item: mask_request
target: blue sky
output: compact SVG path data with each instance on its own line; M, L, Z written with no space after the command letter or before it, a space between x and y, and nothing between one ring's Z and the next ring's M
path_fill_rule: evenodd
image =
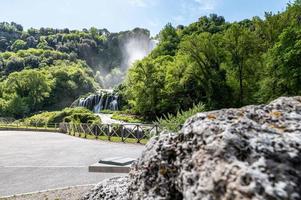
M25 28L34 27L36 28L45 27L79 29L92 27L105 28L112 32L132 29L136 27L141 27L149 29L153 35L159 32L162 27L169 22L175 25L181 24L186 25L197 20L201 16L212 13L216 13L225 17L227 21L235 21L240 20L254 16L263 16L265 11L269 11L276 12L284 10L289 0L0 0L0 21L16 22L22 24Z

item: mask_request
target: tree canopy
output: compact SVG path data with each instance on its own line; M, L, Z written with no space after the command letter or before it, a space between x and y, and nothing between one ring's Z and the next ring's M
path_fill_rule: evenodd
M89 29L77 30L45 28L24 30L22 26L13 22L12 23L2 22L0 25L0 116L7 116L19 118L38 112L45 110L59 110L68 106L82 95L94 92L100 87L105 86L103 82L110 82L117 84L125 74L120 70L123 64L123 47L128 40L134 38L150 38L149 30L136 28L131 31L125 31L117 33L111 33L105 29L98 29L94 27Z
M263 103L280 96L301 95L301 39L301 4L299 0L289 4L284 12L275 14L267 12L264 19L256 17L238 22L229 23L221 16L214 14L208 16L200 17L198 21L186 26L181 25L174 28L171 24L167 24L160 33L158 46L148 57L136 63L128 73L127 80L122 88L131 108L137 112L150 118L154 118L170 114L175 114L179 111L189 110L194 105L201 103L207 110L228 107L237 107L252 104Z
M123 97L124 107L147 118L153 119L164 116L169 116L190 110L195 105L202 105L202 110L216 109L230 107L238 107L250 104L263 103L280 96L301 95L301 0L289 4L284 12L276 13L266 12L264 19L257 17L236 22L227 22L224 17L213 14L201 17L195 22L186 26L182 25L175 27L169 22L156 37L159 41L155 49L145 58L137 62L130 68L123 84L118 88ZM80 96L94 91L106 82L117 83L119 79L124 77L121 67L123 60L122 47L125 41L132 37L145 37L150 39L150 33L145 29L137 28L131 31L112 33L105 29L94 28L79 30L45 28L24 30L20 24L2 22L0 28L0 116L22 117L43 110L52 110L64 108ZM113 72L109 74L101 74L105 71Z

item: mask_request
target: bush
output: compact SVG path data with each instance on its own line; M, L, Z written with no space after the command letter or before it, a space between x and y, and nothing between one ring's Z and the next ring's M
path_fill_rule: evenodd
M92 112L89 110L85 108L77 107L79 108L66 108L62 111L46 112L41 113L24 119L20 121L33 125L39 124L40 125L52 124L64 122L81 123L101 123L101 119Z
M56 111L54 112L45 112L38 114L32 116L21 120L19 121L24 122L31 125L44 125L53 123L50 119L51 119L60 112ZM53 122L55 123L57 122Z
M196 105L187 111L178 111L176 115L173 115L169 114L165 116L162 118L157 119L160 126L171 131L179 131L181 127L185 122L188 118L200 112L204 112L205 110L205 106L202 104L198 104Z
M98 86L94 80L91 70L82 62L69 62L56 62L54 66L47 67L40 69L28 69L17 72L10 73L3 81L0 80L0 102L3 102L0 104L1 116L10 116L19 119L41 110L45 111L60 110L71 105L71 104L75 99L84 94L95 91Z
M143 118L140 117L135 115L131 115L119 114L115 113L111 118L113 119L122 121L130 123L142 123L144 122Z
M113 114L117 111L109 110L101 110L100 113L105 114Z

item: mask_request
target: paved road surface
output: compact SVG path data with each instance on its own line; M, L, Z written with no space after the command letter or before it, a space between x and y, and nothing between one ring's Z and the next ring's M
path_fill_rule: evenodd
M92 140L87 140L58 133L24 132L12 131L0 131L0 196L4 196L23 193L69 186L87 184L94 184L106 178L123 175L121 174L112 174L88 173L88 166L96 162L101 158L116 156L121 156L137 158L145 147L143 145L135 144L112 143L108 142Z

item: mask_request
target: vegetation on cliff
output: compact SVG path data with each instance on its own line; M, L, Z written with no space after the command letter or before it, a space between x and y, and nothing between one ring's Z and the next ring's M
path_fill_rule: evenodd
M170 113L175 114L180 110L189 110L194 104L203 103L208 110L230 107L239 107L245 105L263 103L280 96L301 95L301 45L301 1L297 0L293 3L289 4L284 12L275 14L265 13L265 20L256 17L238 22L229 23L221 16L213 14L207 17L201 17L198 21L187 26L174 27L170 24L166 25L159 35L160 42L150 55L141 61L137 62L129 71L123 91L131 108L137 113L153 119Z
M142 60L137 62L129 69L126 79L123 84L118 87L118 93L122 96L123 108L131 111L132 114L139 115L148 120L153 120L166 116L170 120L174 114L180 118L180 113L190 110L194 105L203 104L205 110L233 107L239 107L245 105L263 103L280 96L301 95L301 30L301 1L297 0L288 5L285 11L275 14L266 12L264 20L258 17L230 23L221 16L214 14L207 16L200 17L198 21L186 26L181 25L174 27L170 24L166 25L156 38L160 41L154 50ZM48 28L22 30L22 26L15 23L0 23L0 101L0 115L20 118L42 110L58 110L70 105L72 101L83 95L97 90L107 80L117 83L120 77L124 76L120 71L124 61L122 50L125 41L132 37L145 37L149 39L149 31L137 28L131 31L116 33L111 33L104 29L91 28L80 31L65 29L61 30Z
M99 29L93 28L80 31L76 30L44 28L23 30L22 26L13 22L11 23L4 22L0 24L0 117L8 117L21 118L43 110L51 111L54 110L60 110L70 105L77 98L90 92L95 92L98 88L102 87L103 82L107 79L115 79L110 76L116 75L122 76L120 70L124 64L123 46L128 39L135 38L149 38L149 31L137 28L131 31L126 31L118 33L111 33L105 29Z

